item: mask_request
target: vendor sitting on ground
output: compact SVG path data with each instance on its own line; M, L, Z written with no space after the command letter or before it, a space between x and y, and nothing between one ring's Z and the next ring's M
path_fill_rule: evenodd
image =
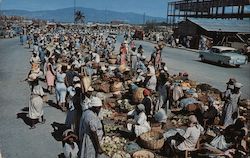
M145 113L145 108L143 104L138 104L140 105L137 105L135 110L131 111L128 113L128 117L132 117L134 119L132 120L127 124L128 130L130 130L135 133L136 137L140 136L142 134L147 132L151 130L151 128L148 122L147 121L147 117Z
M188 126L189 126L186 130L185 134L182 136L178 135L178 132L177 135L170 137L167 140L167 142L169 146L172 150L172 153L176 151L184 151L189 150L187 151L193 150L195 149L198 142L199 138L202 133L204 129L203 128L199 123L198 125L198 121L195 115L190 115L189 117L189 121ZM178 138L178 137L182 137L183 138ZM177 141L178 140L180 141Z
M230 149L235 149L238 151L242 151L240 152L244 155L246 155L246 145L245 136L247 135L248 131L245 124L246 120L245 118L240 116L235 122L234 124L228 126L222 131L221 135L216 137L212 140L210 144L218 149L225 151L225 150Z

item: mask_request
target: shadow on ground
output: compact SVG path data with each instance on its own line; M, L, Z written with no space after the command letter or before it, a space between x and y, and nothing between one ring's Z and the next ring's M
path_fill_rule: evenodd
M47 104L52 107L53 107L57 109L61 109L57 104L52 101L54 100L48 100Z
M50 125L53 127L54 131L51 133L55 140L60 141L64 140L63 139L63 132L67 129L68 129L66 125L66 124L59 123L55 122L54 122Z

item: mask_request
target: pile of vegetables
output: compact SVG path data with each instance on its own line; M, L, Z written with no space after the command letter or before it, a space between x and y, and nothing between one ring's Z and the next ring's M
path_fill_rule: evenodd
M126 143L126 140L124 138L120 138L115 136L109 137L111 136L105 136L103 139L102 148L107 156L114 158L128 158L132 157L130 155L125 153L123 150L124 147Z
M188 120L188 117L187 116L183 116L179 115L181 116L175 116L172 118L171 119L171 123L175 126L182 126L186 124L187 124Z
M106 124L108 125L104 125L104 129L105 133L111 133L116 131L117 130L121 129L122 127L122 125L112 125Z
M110 110L102 108L99 115L103 117L110 118L113 116L113 112Z
M128 112L133 110L134 108L134 106L129 103L128 100L129 99L126 99L122 100L118 100L118 105L121 111L123 111Z

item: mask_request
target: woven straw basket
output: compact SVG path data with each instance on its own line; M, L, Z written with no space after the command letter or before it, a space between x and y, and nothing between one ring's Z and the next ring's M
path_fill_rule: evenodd
M145 150L142 150L138 151L133 154L133 158L154 158L154 154L152 152Z
M145 133L141 135L140 136L140 141L143 147L149 149L154 150L161 149L163 147L164 143L164 138L162 133L158 131L152 131Z
M115 64L117 59L110 59L107 61L111 64Z

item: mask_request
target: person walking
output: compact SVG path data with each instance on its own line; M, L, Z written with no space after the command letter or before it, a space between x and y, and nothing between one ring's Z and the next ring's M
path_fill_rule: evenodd
M53 89L55 82L54 84L55 80L55 71L53 67L54 62L53 58L49 58L48 61L48 62L46 66L46 80L48 88L49 93L51 94L53 93Z
M59 106L62 110L63 111L65 112L67 110L65 106L66 100L67 86L66 88L65 81L66 73L65 73L67 69L67 68L68 67L63 65L60 72L57 72L56 77L56 95L57 105L59 105Z

